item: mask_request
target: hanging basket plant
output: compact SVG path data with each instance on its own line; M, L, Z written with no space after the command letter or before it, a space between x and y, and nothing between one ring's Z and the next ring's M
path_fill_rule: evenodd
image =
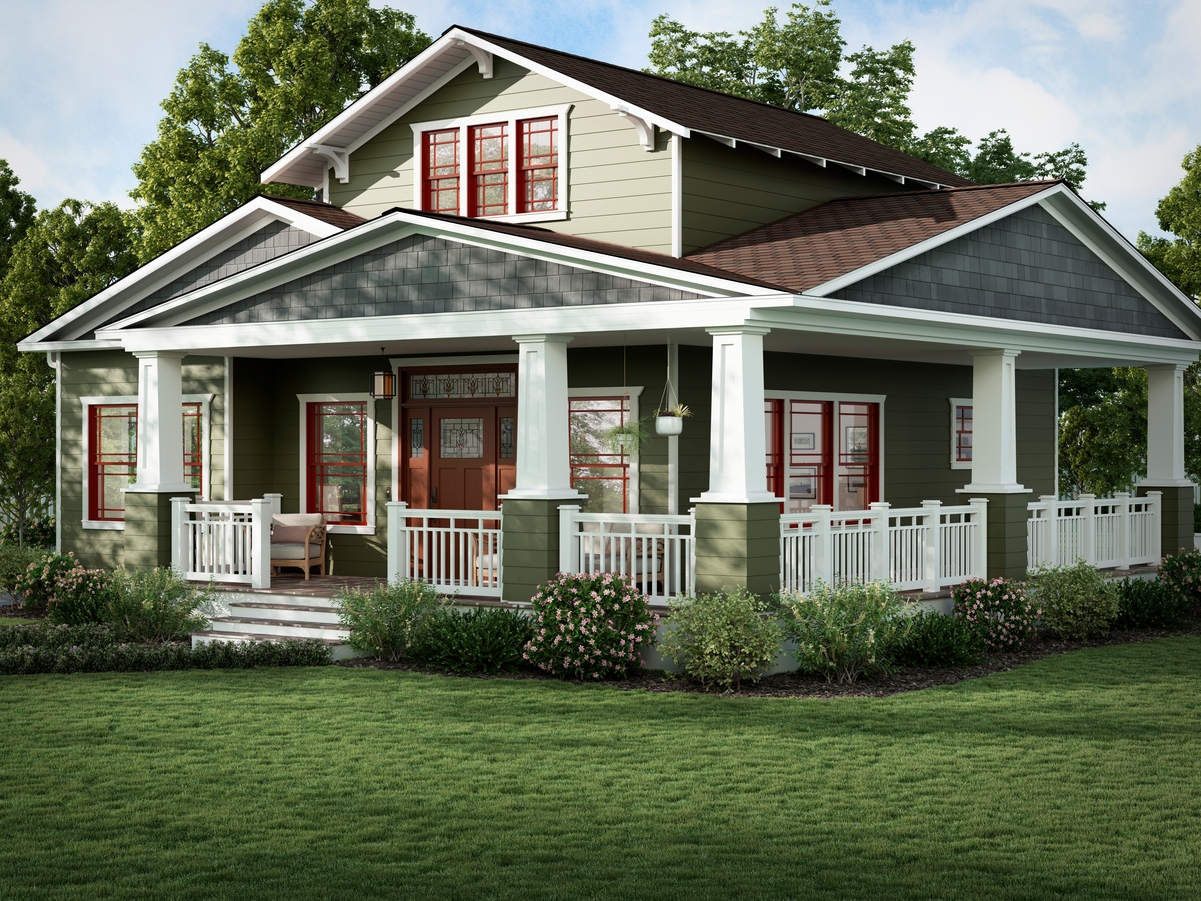
M683 419L692 415L688 407L682 404L676 404L675 406L657 411L655 415L655 432L661 436L677 436L682 433Z
M631 454L636 452L642 442L648 441L650 437L641 420L613 427L603 433L602 440L605 446L614 453L621 454Z

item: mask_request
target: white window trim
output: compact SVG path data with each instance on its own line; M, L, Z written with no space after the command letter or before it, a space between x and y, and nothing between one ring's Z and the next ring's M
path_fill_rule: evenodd
M973 407L973 398L949 398L950 410L950 465L952 470L972 470L972 461L957 461L956 446L956 407L961 406Z
M569 410L571 400L582 399L626 396L628 400L630 422L639 422L639 399L645 386L627 386L625 387L595 388L568 388ZM627 455L629 459L629 513L636 514L640 511L640 454L638 449Z
M82 424L82 504L83 510L82 525L83 529L124 531L125 521L92 520L88 518L89 511L90 463L90 406L127 405L138 406L138 396L80 396L83 417ZM201 437L202 469L201 495L205 499L211 499L211 402L214 394L185 394L181 396L182 403L201 403L202 431ZM141 419L141 412L139 408L139 423Z
M376 531L376 453L375 436L376 427L373 400L367 391L335 394L297 394L300 413L299 437L300 445L299 508L301 512L307 512L307 471L308 459L307 404L312 403L366 403L367 484L366 489L367 525L350 525L328 524L327 532L333 534L347 534L374 535Z
M885 499L885 431L886 395L873 395L865 394L767 390L763 400L809 400L833 402L834 432L837 440L839 424L839 406L840 402L857 403L878 403L879 414L877 439L878 443L879 493L881 499ZM784 428L785 434L784 458L782 462L787 480L788 456L790 445L790 419L786 404ZM842 512L838 505L837 491L832 499L835 512ZM787 505L787 497L783 500Z
M520 163L517 122L523 120L558 117L558 194L555 210L524 213L512 213L502 216L478 217L493 221L522 223L527 222L563 220L568 219L568 133L569 113L573 104L561 105L489 114L480 114L461 118L411 123L413 138L412 173L413 209L423 210L424 145L422 137L425 132L458 128L460 153L459 170L459 216L468 217L468 128L477 125L507 123L508 131L510 170L507 209L517 210L517 169Z

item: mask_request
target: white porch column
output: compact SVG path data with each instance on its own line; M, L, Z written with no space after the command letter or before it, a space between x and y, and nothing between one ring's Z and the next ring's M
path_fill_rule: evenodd
M708 330L713 337L712 397L709 487L697 500L703 503L747 504L773 502L776 496L767 490L765 457L763 337L770 329L752 326L741 326L733 328Z
M519 348L516 486L505 497L525 499L574 499L581 496L570 485L567 344L573 339L568 336L546 335L514 336Z
M183 462L182 387L182 353L154 352L138 352L139 368L139 400L138 405L136 482L125 490L135 492L189 492L193 490L184 480Z
M1018 350L980 350L973 354L973 404L972 479L970 484L958 491L966 493L1017 493L1027 491L1016 479L1016 409L1015 364Z
M1164 486L1189 484L1185 474L1184 447L1184 394L1183 377L1186 364L1172 364L1145 367L1148 374L1148 427L1147 478L1141 483Z

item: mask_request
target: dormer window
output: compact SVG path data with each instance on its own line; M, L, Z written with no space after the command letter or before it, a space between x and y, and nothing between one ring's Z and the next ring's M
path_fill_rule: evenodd
M416 166L415 205L418 209L471 217L503 218L510 221L532 221L566 218L567 160L561 142L565 139L569 106L522 111L498 119L495 115L448 121L413 124L414 144L421 150Z

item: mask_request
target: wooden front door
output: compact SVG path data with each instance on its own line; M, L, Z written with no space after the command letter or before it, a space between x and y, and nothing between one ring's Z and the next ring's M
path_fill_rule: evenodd
M516 404L437 405L435 406L407 406L404 413L404 432L408 457L405 468L403 498L412 508L436 509L496 510L499 498L515 486Z

